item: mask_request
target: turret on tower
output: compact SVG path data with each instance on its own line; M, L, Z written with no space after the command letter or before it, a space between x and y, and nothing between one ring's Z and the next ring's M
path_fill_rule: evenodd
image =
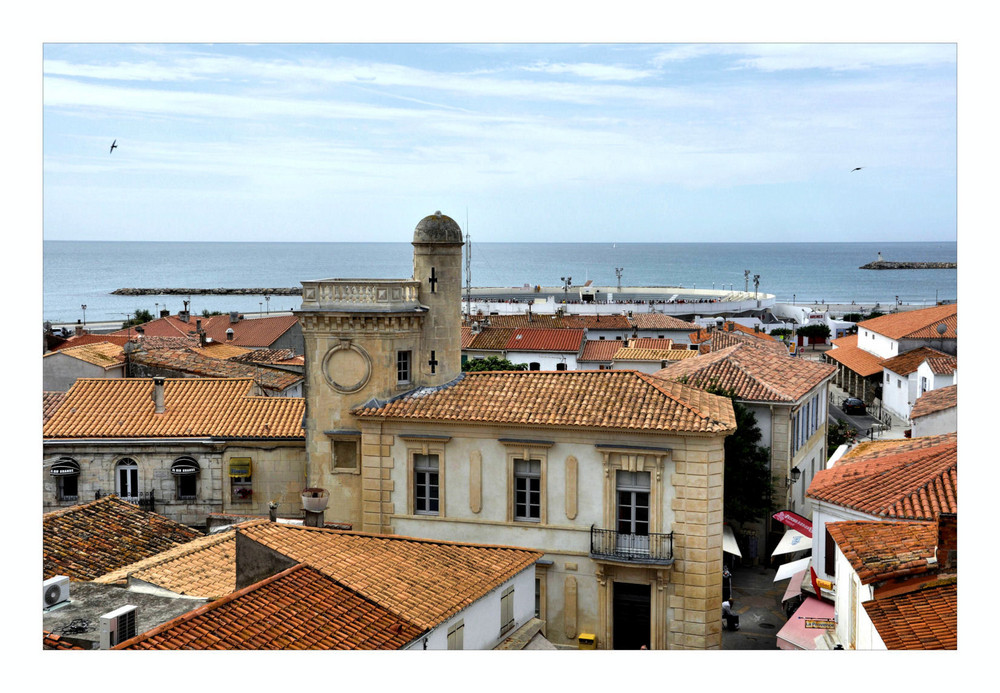
M420 283L420 303L429 308L422 330L422 352L417 365L422 383L429 386L441 385L455 379L461 372L461 301L463 237L461 227L452 219L439 211L421 220L415 228L412 243L414 247L414 280Z

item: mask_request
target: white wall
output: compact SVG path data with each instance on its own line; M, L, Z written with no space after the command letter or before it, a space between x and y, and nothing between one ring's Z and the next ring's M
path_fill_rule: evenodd
M859 326L858 333L858 346L864 350L869 352L881 358L890 358L900 354L898 342L894 340Z
M912 426L912 433L913 437L931 436L955 432L957 431L957 406L913 419Z
M521 363L529 364L535 362L540 363L540 370L547 371L555 371L559 363L566 363L566 370L577 370L577 354L570 352L530 352L508 351L506 357L507 359L516 364Z
M853 649L862 650L881 649L885 648L862 604L873 598L871 585L861 585L856 572L837 546L837 574L835 603L836 631L839 642L847 649L851 649L852 640L854 644ZM852 599L852 589L856 597ZM854 638L850 637L853 630Z
M412 650L447 650L447 637L449 629L459 621L464 621L463 650L485 650L492 649L504 639L534 617L534 593L535 571L532 565L431 630L425 637L419 639L406 648ZM510 585L514 585L514 627L500 636L501 617L501 594Z
M43 372L43 391L65 392L73 385L78 378L123 378L124 365L112 367L106 370L102 367L59 352L54 352L42 358Z
M915 372L909 375L901 375L883 367L883 405L897 416L905 420L909 420L909 413L916 398L917 380Z
M916 382L918 397L922 394L921 385L922 379L926 379L927 385L926 391L929 391L949 386L955 383L956 379L956 373L937 374L933 371L926 360L918 366Z

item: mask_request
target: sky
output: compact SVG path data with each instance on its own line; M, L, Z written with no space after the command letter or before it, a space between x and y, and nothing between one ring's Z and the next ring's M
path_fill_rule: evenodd
M957 235L957 48L955 43L333 43L46 43L43 48L43 219L45 240L407 241L417 220L438 210L453 217L477 242L954 241Z

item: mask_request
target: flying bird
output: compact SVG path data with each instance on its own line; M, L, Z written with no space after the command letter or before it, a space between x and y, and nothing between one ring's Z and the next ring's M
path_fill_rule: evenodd
M857 167L851 170L851 172L853 172L858 171L863 169L865 167Z
M117 147L116 142L117 140L115 139L112 144L110 148L109 153L113 153L113 150Z

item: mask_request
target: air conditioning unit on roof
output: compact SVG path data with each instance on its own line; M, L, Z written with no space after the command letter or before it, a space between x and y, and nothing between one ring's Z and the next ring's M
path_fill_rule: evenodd
M132 605L126 605L100 616L100 650L110 649L123 642L137 635L137 627L136 623L137 607Z
M56 576L43 581L43 610L48 609L64 602L69 602L69 590L70 582L68 577L64 576Z

